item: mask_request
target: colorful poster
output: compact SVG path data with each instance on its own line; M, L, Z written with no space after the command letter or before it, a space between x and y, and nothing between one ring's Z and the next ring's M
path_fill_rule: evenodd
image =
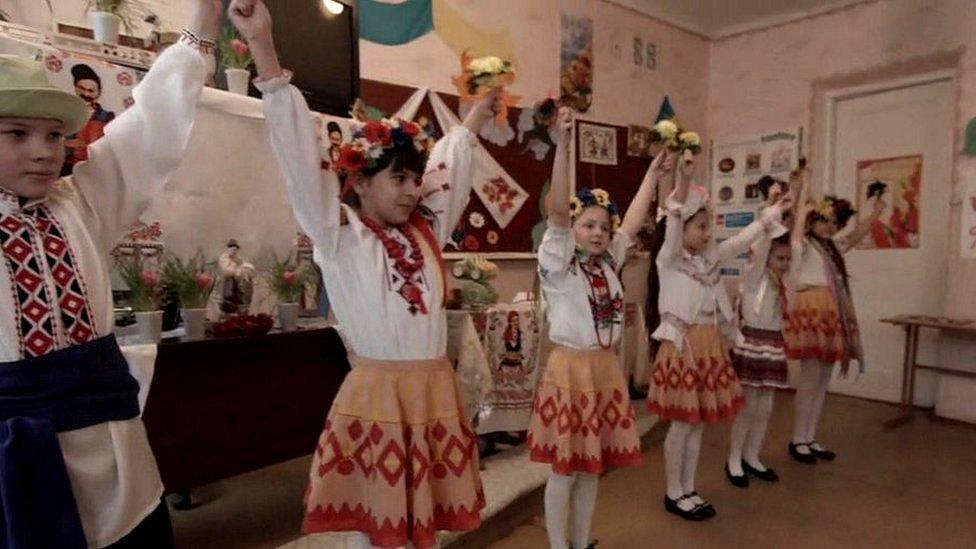
M715 220L715 239L719 242L731 236L755 220L764 203L757 184L758 180L765 175L784 180L788 179L790 171L798 165L800 137L803 129L799 128L793 131L780 131L728 142L714 143L711 152L711 192L716 215ZM747 255L729 261L721 271L724 276L737 277L745 266Z
M88 159L88 146L96 141L104 135L105 126L132 104L132 89L145 73L129 68L60 51L49 51L44 54L43 62L50 82L61 89L74 93L83 99L89 106L91 113L89 121L79 132L66 137L66 156L62 174L68 174L75 164Z
M582 122L578 126L579 141L578 145L579 157L581 162L606 165L617 165L617 150L616 131L614 127Z
M592 103L593 69L593 23L590 18L563 13L561 18L562 32L561 36L560 77L560 102L565 105L580 112L587 112Z
M885 209L880 218L872 225L869 237L864 239L857 245L857 249L913 249L919 247L920 192L923 157L918 155L890 158L858 161L855 179L858 191L856 207L861 217L869 215L878 196L870 191L882 188L875 183L883 183L886 189L881 199L885 204Z
M961 235L960 239L961 247L961 257L965 259L976 259L976 180L972 180L965 186L962 205Z

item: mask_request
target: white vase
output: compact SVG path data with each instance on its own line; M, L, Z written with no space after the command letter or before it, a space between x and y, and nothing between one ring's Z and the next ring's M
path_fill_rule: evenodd
M248 70L235 68L226 68L225 71L227 86L228 91L241 95L247 95L250 78L250 73Z
M88 15L89 22L93 28L94 40L102 43L116 45L119 40L119 33L121 22L121 18L117 15L113 13L98 11L90 11Z
M135 313L140 338L146 343L159 343L161 339L163 312L158 310L157 311L139 312Z
M297 322L299 309L299 305L296 303L278 303L278 313L280 325L282 331L293 331L297 329Z
M190 340L197 340L205 338L206 312L206 308L185 308L181 310L181 315L186 333L186 338Z

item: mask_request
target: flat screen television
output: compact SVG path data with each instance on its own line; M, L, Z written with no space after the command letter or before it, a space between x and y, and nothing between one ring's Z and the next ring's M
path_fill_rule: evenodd
M348 116L349 109L359 94L358 15L358 0L336 0L343 8L341 13L336 14L327 9L324 0L273 0L266 3L272 15L274 39L282 66L294 72L292 83L301 90L312 110L340 116Z

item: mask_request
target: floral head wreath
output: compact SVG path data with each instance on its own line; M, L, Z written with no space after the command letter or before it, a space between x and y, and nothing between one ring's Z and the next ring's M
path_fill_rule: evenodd
M848 200L839 198L831 195L826 195L821 201L816 210L811 213L811 221L820 220L831 221L843 226L857 213Z
M385 151L412 142L413 146L426 158L429 153L430 144L427 133L417 123L396 118L358 124L353 127L352 141L342 145L338 162L334 170L345 177L377 166Z
M587 187L583 187L578 191L576 195L570 198L570 214L573 219L579 216L587 207L596 206L604 208L608 211L611 220L612 230L615 231L620 227L620 218L616 204L611 200L608 192L599 188L591 189Z

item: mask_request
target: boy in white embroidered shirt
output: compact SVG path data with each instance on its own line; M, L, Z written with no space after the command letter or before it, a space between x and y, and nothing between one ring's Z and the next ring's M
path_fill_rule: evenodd
M65 154L65 137L83 126L90 114L82 98L49 85L42 64L7 56L0 57L0 273L0 447L4 453L0 475L4 518L0 533L6 547L165 547L173 544L166 504L159 502L164 489L139 414L138 387L113 336L114 315L109 275L109 252L177 168L189 141L198 97L213 66L211 53L222 15L221 0L193 0L193 16L180 42L163 53L134 92L135 104L107 126L103 138L89 146L87 160L76 164L70 176L58 178Z
M272 146L279 161L298 222L310 239L353 366L334 401L315 451L305 503L304 532L355 531L359 546L401 547L410 544L423 549L437 544L437 530L467 531L480 527L480 512L485 504L479 473L477 437L470 426L446 352L446 319L440 250L466 206L472 184L472 151L477 145L476 131L500 108L495 91L476 104L461 126L445 128L446 134L428 154L428 137L417 124L403 120L385 120L356 125L351 142L342 146L336 166L356 207L340 203L340 181L333 169L322 170L320 152L309 107L278 62L271 33L271 17L263 1L235 0L230 7L231 20L248 40L255 59Z
M528 440L531 460L553 465L545 493L546 522L551 549L567 549L567 534L574 549L591 547L588 536L596 499L599 476L608 466L638 466L642 459L634 412L615 348L622 334L623 294L619 273L628 249L646 219L659 179L673 166L673 154L660 154L652 163L622 222L606 190L582 188L571 198L568 172L570 131L574 123L570 111L564 108L559 114L560 137L553 167L552 185L548 199L548 226L539 249L539 274L549 307L550 337L556 345L549 357L539 385L530 423ZM571 513L574 525L571 534L566 526Z

